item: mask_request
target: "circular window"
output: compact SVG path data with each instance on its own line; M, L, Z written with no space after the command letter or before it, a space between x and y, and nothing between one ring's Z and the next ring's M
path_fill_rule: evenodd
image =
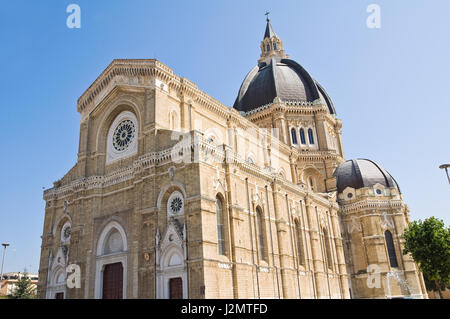
M353 195L354 194L351 193L347 194L347 198L349 198L349 199L353 197Z
M128 157L137 153L138 125L136 117L132 112L124 111L118 115L110 127L107 138L107 150L106 163L108 164L117 160Z
M61 240L64 242L68 241L70 239L71 235L71 225L68 223L67 223L62 227L61 232Z
M171 210L176 214L180 212L182 208L182 199L177 197L173 199L170 205L171 205Z
M376 193L379 195L383 194L381 193L383 192L379 189L376 189Z
M134 138L135 134L135 127L134 123L130 120L125 120L120 123L119 124L116 128L113 135L113 144L114 148L118 151L122 151L128 148L129 144L130 145Z
M179 215L183 213L184 209L184 203L182 194L178 192L174 192L169 198L168 203L168 214L169 216L174 215Z

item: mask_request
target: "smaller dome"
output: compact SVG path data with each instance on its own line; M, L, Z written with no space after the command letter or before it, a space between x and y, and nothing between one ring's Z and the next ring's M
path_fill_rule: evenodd
M399 186L393 177L383 168L375 162L367 159L358 159L354 160L349 160L339 165L335 171L334 174L337 180L337 189L340 194L348 187L356 189L373 186L378 183L386 187L390 188L394 187L400 192Z

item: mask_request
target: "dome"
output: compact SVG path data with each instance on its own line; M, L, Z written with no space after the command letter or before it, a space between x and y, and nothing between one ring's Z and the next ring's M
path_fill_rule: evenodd
M356 189L373 186L378 183L386 187L390 188L394 187L400 191L397 183L393 177L383 168L375 162L367 159L358 159L354 160L349 160L339 165L335 171L334 174L337 180L337 189L340 194L348 187Z
M279 59L272 57L269 63L261 62L248 73L241 86L236 100L233 107L239 111L247 112L262 106L273 103L274 99L277 97L286 102L313 102L320 98L328 107L330 113L335 115L335 110L331 100L321 85L314 80L298 63L290 59Z
M274 32L268 19L264 39L261 44L261 58L258 63L246 76L241 86L237 97L233 107L239 111L243 112L247 112L272 103L277 96L280 100L284 102L300 103L305 102L314 102L320 99L322 103L327 105L330 114L335 114L335 110L332 101L322 86L310 76L310 74L299 64L287 56L284 52L282 42Z

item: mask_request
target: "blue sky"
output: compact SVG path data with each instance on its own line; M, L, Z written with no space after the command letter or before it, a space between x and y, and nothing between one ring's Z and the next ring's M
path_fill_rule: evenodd
M343 139L346 158L371 158L383 166L397 179L414 220L435 215L449 224L449 187L444 171L437 166L450 162L449 138L450 112L449 60L450 1L401 0L393 1L338 0L218 1L205 0L179 1L110 0L106 1L60 1L2 1L0 9L0 89L2 117L0 166L0 241L12 243L7 252L5 271L38 270L44 211L43 188L49 188L75 164L78 146L80 116L76 111L76 100L114 58L156 58L195 83L204 91L227 105L232 106L242 80L257 61L265 26L265 11L269 10L274 31L282 38L286 52L325 87L333 100L339 117L343 122ZM366 27L367 7L371 2L381 6L381 29L370 29ZM81 29L68 29L66 8L71 2L81 6Z

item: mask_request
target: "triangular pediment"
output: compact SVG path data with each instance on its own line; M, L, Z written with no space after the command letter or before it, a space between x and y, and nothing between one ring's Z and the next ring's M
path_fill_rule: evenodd
M174 244L180 247L183 247L184 236L183 235L183 230L179 224L177 220L169 220L167 228L162 240L160 243L160 251L164 251L166 247L172 244Z
M53 260L52 267L50 268L54 269L59 266L64 267L66 266L67 260L67 258L68 250L65 255L64 250L65 249L63 248L67 246L63 246L62 246L58 248L56 255ZM68 249L69 248L65 248L66 249Z

